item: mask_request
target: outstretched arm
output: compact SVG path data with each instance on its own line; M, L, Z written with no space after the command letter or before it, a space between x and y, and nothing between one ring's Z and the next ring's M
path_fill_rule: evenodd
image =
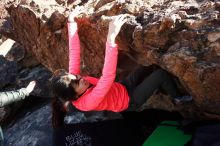
M33 90L36 84L36 83L37 82L33 81L31 82L30 82L28 86L26 88L22 88L18 90L14 91L2 92L0 94L0 107L2 107L11 103L22 100L23 99L30 94Z
M82 12L80 9L80 7L77 7L73 10L75 11L70 12L68 19L68 29L69 47L69 73L74 74L80 74L80 43L78 33L77 23L75 22L74 18Z
M84 109L88 111L90 110L94 110L102 101L106 95L109 91L115 79L116 73L117 64L118 54L118 48L116 43L115 45L115 39L119 32L122 26L126 21L125 15L120 15L116 17L109 23L109 27L106 45L105 56L104 66L102 71L102 75L97 84L89 94L82 96L82 97L78 99L81 100L82 105L81 105L83 110Z

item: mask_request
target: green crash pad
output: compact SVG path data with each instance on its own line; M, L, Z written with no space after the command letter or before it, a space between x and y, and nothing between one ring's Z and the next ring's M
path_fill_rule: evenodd
M153 132L144 143L143 146L183 146L191 139L191 135L185 135L182 130L178 129L178 122L174 121L163 121Z

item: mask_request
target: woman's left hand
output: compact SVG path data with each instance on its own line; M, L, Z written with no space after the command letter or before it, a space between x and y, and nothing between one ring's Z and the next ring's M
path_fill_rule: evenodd
M114 16L113 20L110 21L109 26L108 34L107 38L107 42L111 43L115 43L115 39L119 32L123 24L127 21L126 17L128 16L126 15L119 15L115 17Z

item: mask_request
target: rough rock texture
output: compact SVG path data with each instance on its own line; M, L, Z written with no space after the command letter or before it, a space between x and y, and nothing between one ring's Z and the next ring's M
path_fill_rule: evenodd
M5 0L1 0L0 5L0 19L3 19L7 17L8 15L8 14L4 6L6 2L7 4L7 1Z
M178 78L181 88L194 97L194 103L178 108L167 103L152 97L149 107L160 108L164 108L168 110L179 110L185 115L190 115L199 117L220 118L220 63L219 65L220 57L220 21L219 17L220 3L216 0L181 0L177 1L173 0L150 0L146 1L140 0L122 0L118 1L108 0L92 0L86 1L82 0L75 3L67 3L59 5L54 1L36 0L26 1L20 4L16 3L8 5L8 12L10 15L10 22L11 26L5 26L0 29L3 34L9 36L23 45L25 49L34 54L39 61L49 69L53 71L60 68L67 68L68 63L67 22L67 17L69 10L77 5L83 5L86 12L77 19L81 43L82 55L82 72L99 77L103 65L104 51L109 18L111 16L125 13L130 15L129 21L123 27L117 39L120 49L118 72L119 76L135 67L138 64L150 65L154 64L166 70Z
M0 70L0 75L1 73L0 82L0 89L6 85L7 84L14 81L16 79L17 71L18 73L17 69L18 71L17 65L15 61L13 62L12 60L11 62L7 60L1 55L0 56L0 65L1 63Z

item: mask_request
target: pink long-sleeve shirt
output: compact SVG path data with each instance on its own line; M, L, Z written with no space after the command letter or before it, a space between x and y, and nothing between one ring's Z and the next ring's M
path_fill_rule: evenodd
M92 84L92 87L88 88L84 94L80 96L77 100L72 101L72 104L78 109L82 111L92 111L90 110L97 111L107 110L111 111L118 112L128 109L129 99L130 99L127 92L126 88L121 84L116 82L114 82L116 74L117 61L118 55L118 48L117 44L114 44L106 43L105 57L104 66L102 71L102 75L99 79L92 77L82 77L86 80L91 84ZM69 48L69 73L74 74L80 74L80 43L77 30L77 24L75 23L68 23Z

